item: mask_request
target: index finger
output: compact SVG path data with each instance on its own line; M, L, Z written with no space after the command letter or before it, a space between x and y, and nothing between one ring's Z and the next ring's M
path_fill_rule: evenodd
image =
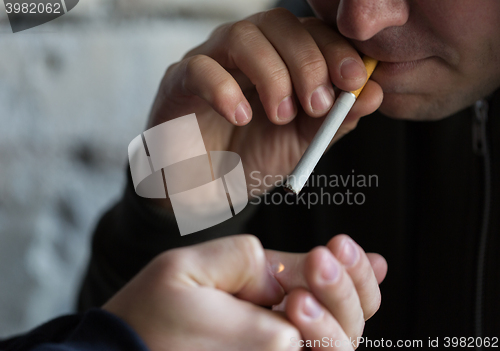
M300 18L302 24L312 37L326 60L331 80L335 86L344 91L353 91L358 89L365 83L367 75L365 67L361 58L356 50L347 40L334 30L328 26L322 21L316 18Z

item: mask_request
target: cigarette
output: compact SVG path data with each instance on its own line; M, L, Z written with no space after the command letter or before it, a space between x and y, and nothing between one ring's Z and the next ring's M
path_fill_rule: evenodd
M288 177L285 186L285 190L289 191L295 194L299 194L308 179L347 115L376 67L378 61L367 56L363 56L363 62L367 71L367 79L361 88L355 91L348 92L344 91L339 95L320 128L293 171Z

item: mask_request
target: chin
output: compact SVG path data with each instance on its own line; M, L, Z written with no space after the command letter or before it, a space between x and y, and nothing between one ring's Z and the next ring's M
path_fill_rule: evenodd
M384 115L391 118L397 119L419 121L436 121L448 117L461 110L462 106L455 106L448 101L440 101L439 99L420 95L414 95L390 93L384 95L384 99L378 111Z

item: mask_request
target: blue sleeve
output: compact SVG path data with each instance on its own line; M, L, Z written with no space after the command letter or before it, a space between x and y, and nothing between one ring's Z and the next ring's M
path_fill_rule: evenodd
M5 351L22 351L26 350L43 351L97 351L101 350L112 351L116 350L139 351L147 351L148 349L144 343L131 327L118 317L108 312L101 309L94 308L85 313L65 316L52 320L23 335L6 340L0 341L0 350Z

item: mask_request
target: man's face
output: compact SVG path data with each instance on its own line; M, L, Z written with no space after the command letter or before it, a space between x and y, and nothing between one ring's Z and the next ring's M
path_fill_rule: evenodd
M384 89L384 99L380 111L388 116L408 119L423 120L444 118L470 105L476 100L489 94L500 86L500 0L308 0L318 17L330 24L337 27L340 33L351 40L352 44L362 53L380 60L379 65L372 77Z

